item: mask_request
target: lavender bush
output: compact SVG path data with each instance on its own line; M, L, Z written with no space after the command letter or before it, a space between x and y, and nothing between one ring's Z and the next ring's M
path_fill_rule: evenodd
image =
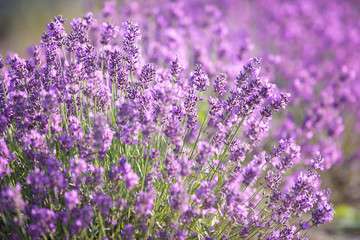
M360 100L359 83L359 68L360 62L354 49L360 48L359 15L359 6L356 1L348 0L340 2L335 0L275 1L262 0L248 1L227 0L171 1L166 0L156 1L130 1L122 0L117 6L115 1L106 2L101 16L105 21L122 22L129 18L135 18L143 30L143 58L162 66L165 59L171 60L173 51L179 55L189 69L195 68L196 63L200 63L206 68L210 78L215 78L219 72L227 72L230 81L238 75L238 66L244 65L249 57L260 56L263 60L263 73L273 82L292 95L291 103L273 122L269 138L261 143L268 149L275 143L269 139L294 138L301 147L301 164L310 165L314 155L320 153L325 160L325 167L332 174L323 174L325 184L337 187L337 193L332 198L338 203L357 204L360 200L359 191L353 191L360 183L358 173L360 169L359 160L359 133L359 112L358 104ZM288 179L292 182L296 174L295 170L293 175L289 175Z
M291 104L282 114L283 123L274 123L271 129L271 139L293 137L301 147L302 159L303 164L311 165L311 160L319 151L325 160L325 170L342 164L342 170L347 166L353 170L341 174L338 178L345 182L341 189L347 188L348 192L342 192L336 196L342 196L355 202L359 202L360 196L352 190L355 184L353 177L360 168L358 161L360 152L358 146L360 140L357 136L359 129L359 109L357 104L360 100L359 83L359 61L355 49L360 48L359 15L359 7L356 1L309 1L272 1L264 0L246 1L226 0L172 1L164 0L155 2L140 0L136 1L123 1L117 6L115 1L106 2L102 15L103 19L121 23L130 17L135 17L144 30L144 58L161 65L164 59L171 60L173 51L179 53L183 59L187 59L188 68L194 68L197 62L205 66L210 77L216 77L218 72L227 72L230 81L238 75L238 65L244 65L249 57L260 56L263 60L263 70L268 79L292 94ZM264 144L271 146L273 142L265 141ZM328 181L335 178L334 174L327 178Z
M284 125L280 134L269 133L273 117L290 102L290 94L279 90L272 82L270 68L261 69L261 59L245 57L252 45L245 40L239 46L238 51L231 53L227 47L232 38L227 38L225 22L220 21L222 12L214 6L207 6L205 11L213 16L208 20L195 12L188 17L180 2L166 0L163 7L148 7L136 14L137 2L121 8L126 13L116 15L115 2L106 2L99 22L89 13L82 18L72 20L70 24L71 32L67 33L64 27L66 20L59 16L49 23L39 46L32 46L29 59L24 59L15 54L0 60L2 90L0 97L0 174L1 182L0 215L1 237L6 239L51 238L59 239L86 238L113 239L303 239L310 228L331 221L334 212L329 200L330 190L322 190L319 172L330 167L321 150L307 151L305 159L300 150L308 145L300 146L292 129ZM141 14L140 25L131 20L123 19L120 27L118 17L136 17ZM152 19L154 12L160 18ZM171 12L163 11L170 6Z

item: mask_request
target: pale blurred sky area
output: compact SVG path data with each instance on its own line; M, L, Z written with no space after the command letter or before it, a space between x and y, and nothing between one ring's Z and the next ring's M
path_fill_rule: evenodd
M55 17L53 16L61 15L68 20L66 24L67 29L72 18L82 17L87 12L93 9L99 9L102 4L102 0L0 0L0 53L4 58L10 52L15 52L22 56L26 57L26 51L30 45L39 44L44 31L46 31L46 25Z

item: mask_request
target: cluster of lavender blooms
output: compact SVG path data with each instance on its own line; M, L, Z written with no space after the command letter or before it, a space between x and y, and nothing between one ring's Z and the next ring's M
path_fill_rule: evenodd
M238 73L238 66L246 64L246 60L253 55L263 58L263 71L269 79L291 93L292 99L290 106L281 115L285 122L272 124L271 139L286 138L294 138L301 147L302 158L298 163L310 165L314 155L320 154L325 160L325 170L344 163L354 169L360 169L358 162L360 151L358 147L359 138L349 132L359 132L359 120L360 112L357 104L360 100L359 84L358 77L360 73L359 67L360 63L355 49L360 48L359 7L356 1L349 0L345 1L325 0L315 1L309 0L301 1L281 0L277 1L261 0L250 1L222 0L176 1L162 0L154 2L142 0L134 1L123 0L118 6L115 1L106 2L101 16L105 21L122 22L129 18L135 18L143 30L143 58L162 66L172 59L175 51L181 59L186 59L186 67L192 69L199 63L203 65L211 78L215 78L219 72L226 72L229 77L228 88ZM350 191L346 198L358 201L359 196ZM275 143L271 141L263 141L263 146L268 148Z
M264 53L264 59L273 59L272 75L282 76L277 81L283 83L285 88L290 90L294 99L293 110L286 113L286 125L279 129L278 136L284 137L292 132L302 146L302 153L310 156L319 151L327 160L324 167L328 169L345 161L352 159L357 155L359 150L357 146L350 148L344 155L342 149L345 125L349 117L359 118L360 114L357 104L360 99L359 85L358 77L360 73L358 58L352 49L360 48L360 32L358 28L358 5L353 1L345 1L341 3L334 1L302 1L298 3L293 1L274 1L260 0L254 2L262 16L261 18L250 17L259 28L267 21L266 29L261 27L261 32L269 37L258 41L262 49L269 49L271 45L274 50L272 54ZM346 127L357 131L360 129L355 124L348 122ZM254 40L258 38L259 32L251 31ZM285 133L284 129L293 129ZM251 3L248 7L254 7ZM273 6L268 8L263 6Z
M293 99L292 103L285 113L285 123L273 134L281 138L290 137L297 138L297 143L301 146L305 164L309 164L314 154L320 151L325 160L325 169L341 165L341 172L332 171L331 175L325 179L328 183L338 178L344 185L337 195L338 201L350 203L359 202L359 194L353 194L351 186L359 169L359 158L360 154L358 133L360 114L358 104L360 97L359 87L360 65L358 54L352 50L360 48L359 13L359 6L356 1L309 1L276 1L258 0L249 2L235 1L230 0L223 8L227 17L226 21L230 24L230 20L236 17L240 23L244 23L243 27L251 22L254 27L246 29L250 37L259 47L262 56L266 63L272 63L267 66L272 79L291 92ZM245 14L240 16L233 9L246 9ZM344 174L344 170L355 174ZM256 9L256 16L251 9Z
M133 21L125 20L121 26L109 20L115 13L114 2L107 2L100 18L105 21L95 21L91 13L70 22L71 33L66 33L64 26L66 20L59 16L48 24L40 45L30 48L30 58L24 59L15 54L0 59L2 92L0 90L0 237L6 239L74 238L127 239L303 239L310 228L331 221L334 212L329 201L329 190L322 190L319 172L326 168L326 160L320 151L314 154L306 168L294 167L302 158L301 148L293 136L267 140L272 118L290 102L290 94L281 91L265 77L259 59L251 58L245 61L246 48L239 48L241 55L229 55L220 47L226 40L225 24L220 21L215 26L203 19L185 17L179 2L171 1L164 6L173 10L152 21L152 14L142 13L144 34L140 34L140 27ZM188 51L210 27L218 34L209 40L217 51L209 55L200 48ZM214 16L211 21L219 20L222 12L209 6L205 10ZM136 1L131 7L123 7L130 16L137 5ZM162 8L143 8L160 13ZM289 174L293 175L293 182L286 181ZM184 39L183 43L176 41L178 37ZM197 26L199 34L192 32ZM163 24L163 28L157 28L157 24ZM269 142L275 142L270 149ZM186 44L187 37L192 42Z

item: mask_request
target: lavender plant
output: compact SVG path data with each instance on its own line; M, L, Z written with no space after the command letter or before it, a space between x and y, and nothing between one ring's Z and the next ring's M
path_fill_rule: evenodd
M337 178L336 185L347 190L335 195L337 202L359 203L359 194L354 193L353 187L358 185L355 180L359 167L359 139L354 132L358 132L359 117L357 104L360 96L358 91L359 61L355 50L360 47L358 22L359 12L357 1L347 0L342 2L334 1L270 1L266 0L246 1L224 0L220 1L208 0L191 1L163 0L154 2L141 0L133 1L122 0L117 7L115 1L106 2L102 17L106 20L122 22L130 17L135 18L143 29L143 58L162 66L165 58L171 61L173 52L177 52L189 69L193 69L198 62L205 67L210 78L215 78L220 71L229 75L227 87L230 87L234 78L238 75L238 65L244 65L247 58L256 55L263 59L263 72L271 81L292 94L292 101L288 108L280 114L280 118L285 118L284 122L276 122L279 118L275 118L267 141L263 141L261 147L270 148L274 143L271 139L294 137L301 148L302 159L298 161L305 165L311 165L311 160L319 152L325 159L325 169L332 169L330 174L324 175L327 184ZM291 176L290 181L297 176Z
M234 77L231 71L208 74L208 66L196 57L192 64L175 51L153 59L145 51L142 57L141 46L150 46L149 37L141 41L140 27L133 21L125 21L121 27L111 22L97 23L89 12L82 18L72 20L70 24L71 32L67 34L64 27L66 20L59 16L48 24L40 45L32 47L30 58L24 59L15 54L4 60L0 57L2 91L0 97L0 176L1 180L0 215L0 234L3 239L88 239L280 239L303 239L310 228L331 221L334 212L328 200L330 191L321 189L319 172L325 169L323 156L315 154L309 168L297 169L294 182L283 186L287 174L294 174L293 166L301 159L300 147L293 137L278 139L271 150L263 144L271 125L272 118L289 103L290 94L281 91L264 76L259 58L249 58ZM111 8L104 8L104 17L111 16Z

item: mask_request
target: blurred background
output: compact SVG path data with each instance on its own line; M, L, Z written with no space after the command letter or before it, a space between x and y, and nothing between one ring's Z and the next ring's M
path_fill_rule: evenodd
M50 23L54 16L61 15L70 22L72 18L82 17L89 9L98 7L98 5L86 0L23 0L0 0L0 55L6 56L9 51L16 52L21 56L25 56L25 53L28 47L33 44L39 44L41 39L42 34L46 29L46 24ZM100 6L102 1L98 1Z
M5 58L8 53L15 52L25 58L27 49L31 44L39 44L41 39L42 34L46 29L46 24L50 23L54 16L61 15L68 20L66 26L69 31L69 23L71 19L81 17L88 11L99 12L101 11L103 1L89 0L4 0L0 0L0 54ZM324 174L324 180L325 186L330 187L332 191L332 198L336 209L335 220L331 223L311 231L308 234L309 239L314 239L318 240L327 239L335 239L339 240L344 239L360 239L360 203L356 200L360 198L359 182L360 184L360 173L352 171L351 167L344 165L333 168ZM350 143L353 132L346 132L344 136L349 136Z

